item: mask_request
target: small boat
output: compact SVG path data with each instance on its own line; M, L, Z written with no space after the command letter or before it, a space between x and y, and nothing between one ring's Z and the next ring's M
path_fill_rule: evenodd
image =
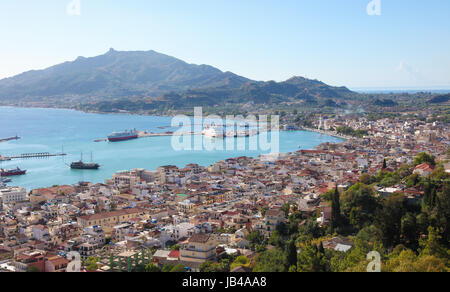
M11 159L12 158L2 156L1 154L0 156L0 162L3 161L10 161Z
M0 183L8 183L12 181L10 178L4 177L0 177Z
M0 176L4 177L9 176L24 175L26 174L26 170L22 170L18 167L15 169L4 170L6 169L0 169Z

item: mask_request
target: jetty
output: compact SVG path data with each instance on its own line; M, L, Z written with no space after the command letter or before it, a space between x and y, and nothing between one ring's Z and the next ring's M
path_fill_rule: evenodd
M170 132L170 131L162 133L157 133L142 131L138 131L138 138L158 137L171 136L175 135L174 134L174 132ZM102 139L97 139L93 141L95 142L107 142L108 140L108 138L100 138ZM195 133L185 133L185 135L192 135Z
M0 139L0 143L3 142L11 141L12 140L16 140L20 139L20 137L16 135L17 136L6 138L4 138Z
M143 131L137 131L138 137L138 138L161 137L179 136L198 135L204 135L203 132L186 132L182 133L169 131L165 132L158 133ZM262 131L258 129L259 130L249 130L237 132L238 131L228 131L224 137L248 137L261 134L262 132ZM94 142L107 142L109 138L102 138L94 140ZM270 132L273 130L269 129L267 129L263 131L264 132Z
M2 158L5 158L6 160L17 159L36 158L54 157L59 156L65 156L68 154L64 153L54 153L54 154L47 152L43 152L39 153L26 153L18 155L12 156L7 156Z
M167 132L161 133L138 132L138 136L139 138L152 137L156 137L173 136L174 134L174 132L168 131ZM188 135L192 133L187 133Z

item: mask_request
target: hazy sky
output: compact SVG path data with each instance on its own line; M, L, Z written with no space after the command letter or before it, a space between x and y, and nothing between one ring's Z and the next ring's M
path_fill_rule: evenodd
M333 85L344 85L352 88L369 87L450 87L450 0L381 0L381 16L369 16L365 8L371 0L37 0L0 0L0 78L8 77L32 69L40 69L65 61L74 60L78 56L93 56L105 53L111 47L117 50L153 50L176 57L191 63L212 65L224 71L229 71L257 80L284 80L294 75L298 75L320 80ZM67 11L67 5L73 1L81 1L80 15L70 15Z

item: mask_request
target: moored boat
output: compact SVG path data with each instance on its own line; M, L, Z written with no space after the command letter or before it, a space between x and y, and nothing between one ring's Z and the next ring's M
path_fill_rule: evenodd
M211 125L213 126L208 126L202 131L202 135L207 137L216 138L224 138L226 135L226 133L223 127L219 126Z
M0 183L4 183L5 184L11 182L11 179L6 177L0 177Z
M90 162L92 163L87 163L83 162L83 153L81 153L81 157L80 161L74 162L72 162L70 166L72 168L70 169L87 170L96 170L100 168L100 165L96 163ZM92 152L91 154L91 161L92 159Z
M118 132L114 132L107 137L109 142L116 142L134 139L136 139L139 137L138 133L135 128L134 130L128 131Z
M73 162L70 167L73 169L88 170L94 170L99 169L100 165L96 163L84 163L83 161L79 161L77 162Z
M3 169L0 169L0 176L9 176L24 175L26 174L26 170L22 170L18 167L15 169L11 169L7 170Z

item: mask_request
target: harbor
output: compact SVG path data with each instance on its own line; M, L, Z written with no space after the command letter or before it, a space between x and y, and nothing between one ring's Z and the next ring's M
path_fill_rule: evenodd
M234 150L219 150L217 146L213 151L205 151L175 150L172 146L172 135L180 134L179 128L171 127L171 117L164 117L129 115L114 115L92 114L81 112L61 109L19 108L0 108L0 114L8 123L6 129L0 137L10 137L20 132L21 139L0 144L0 154L7 158L18 156L22 153L67 153L67 156L24 159L14 159L0 162L0 167L6 169L13 169L17 167L28 170L26 175L13 177L13 184L23 187L30 188L46 187L54 185L72 184L81 181L89 181L95 183L103 183L106 178L110 177L119 170L136 168L155 169L162 165L175 165L182 167L190 163L195 163L206 166L218 161L232 157L255 157L268 151L244 149L240 149L236 146ZM301 131L280 131L280 152L290 152L298 150L298 146L302 144L302 149L311 149L324 142L339 142L343 140L316 133ZM92 141L101 138L105 138L115 130L138 129L140 138L116 143L96 143ZM94 162L100 165L99 169L91 171L83 170L74 170L70 168L71 163L80 160L80 152L94 154ZM211 138L204 137L215 145L223 145L224 139ZM39 117L39 124L26 122L30 116ZM201 136L200 130L187 129L180 132L188 132L193 131L195 136ZM248 146L250 142L248 136L243 138ZM91 163L86 155L86 163ZM190 141L193 148L194 139ZM230 138L224 138L230 142Z

